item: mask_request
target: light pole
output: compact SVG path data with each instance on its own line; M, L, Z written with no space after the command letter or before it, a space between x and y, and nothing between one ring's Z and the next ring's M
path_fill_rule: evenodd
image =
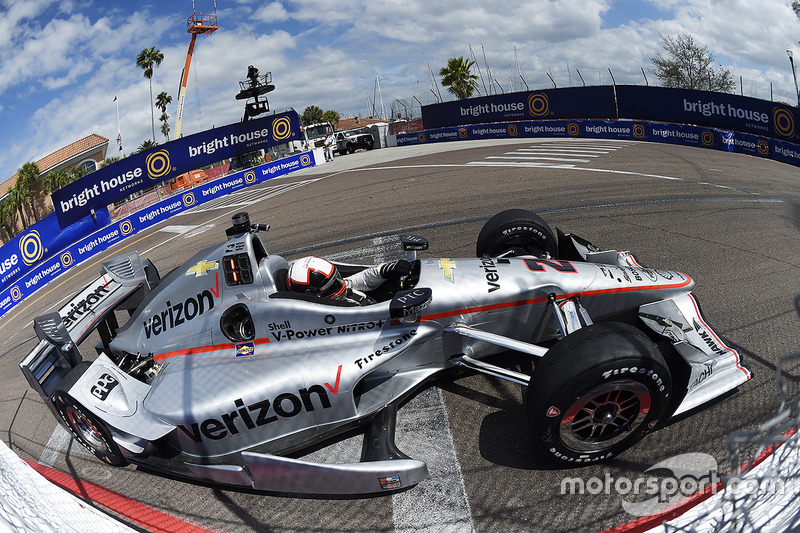
M797 98L798 103L798 107L800 107L800 91L798 88L797 78L794 64L793 59L793 53L791 49L787 45L787 54L789 58L792 69Z

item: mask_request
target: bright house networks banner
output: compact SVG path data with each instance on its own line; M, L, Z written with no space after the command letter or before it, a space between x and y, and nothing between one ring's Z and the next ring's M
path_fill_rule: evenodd
M220 127L178 139L128 157L118 162L100 169L52 193L52 198L59 225L64 228L87 215L93 210L97 211L137 191L148 188L173 176L196 169L209 164L294 140L300 137L299 117L294 110L288 112Z
M28 256L34 252L34 246L25 240L20 246L22 257L7 256L4 261L15 274L14 278L3 276L0 285L0 318L43 285L53 280L68 270L127 238L160 222L178 213L233 192L264 181L315 165L314 152L305 152L300 154L275 161L208 182L157 203L81 238L72 244L31 266L22 265L32 259ZM43 234L52 232L38 227ZM17 270L15 261L19 262L22 266ZM18 248L14 247L10 249L14 254ZM74 233L70 233L71 237L78 238ZM109 220L107 213L104 220Z

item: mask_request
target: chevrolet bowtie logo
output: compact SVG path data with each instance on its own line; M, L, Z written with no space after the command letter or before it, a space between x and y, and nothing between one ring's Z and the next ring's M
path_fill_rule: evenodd
M218 261L206 261L202 260L192 267L186 272L186 275L192 274L196 277L207 275L207 270L213 270L218 268Z
M444 258L439 260L439 268L443 269L444 277L454 284L454 274L453 270L457 267L454 262L448 258Z

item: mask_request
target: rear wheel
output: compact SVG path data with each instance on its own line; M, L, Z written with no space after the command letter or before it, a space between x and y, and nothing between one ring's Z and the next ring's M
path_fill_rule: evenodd
M551 229L543 219L531 211L519 209L511 209L496 214L485 223L478 237L476 245L476 254L478 258L487 255L491 257L529 255L546 258L555 258L557 254L557 240Z
M528 391L528 411L537 451L557 462L581 463L602 460L615 456L636 443L665 418L672 391L672 382L669 368L654 343L643 333L633 326L622 323L598 323L575 331L554 345L536 366Z
M88 367L88 363L82 363L70 372L54 393L52 397L56 408L76 440L100 459L113 466L125 466L127 462L118 445L114 442L110 432L104 424L66 391ZM77 373L77 377L72 375Z

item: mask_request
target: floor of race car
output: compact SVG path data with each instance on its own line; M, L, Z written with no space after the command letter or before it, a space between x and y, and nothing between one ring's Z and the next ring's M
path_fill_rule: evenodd
M725 439L737 430L751 428L773 416L779 401L774 375L778 359L798 349L800 334L792 304L800 278L800 195L796 168L759 158L694 148L646 143L571 139L468 142L375 150L335 158L334 162L216 200L131 238L97 259L43 288L0 323L0 374L5 385L0 392L0 428L5 442L21 457L42 463L212 531L409 531L413 530L594 532L636 520L621 503L634 497L615 492L614 480L640 480L657 462L688 453L710 454L722 473L731 470ZM427 461L431 476L416 487L390 496L356 499L292 498L186 483L133 468L115 469L96 461L71 441L27 384L16 366L32 345L30 318L56 306L97 275L100 259L136 249L166 273L209 242L223 239L231 214L247 209L252 221L271 224L271 231L261 235L269 251L293 258L312 253L340 260L378 262L397 256L399 249L391 235L404 231L425 235L432 244L424 257L472 256L479 228L490 215L512 206L536 210L552 225L588 238L603 248L631 249L643 264L688 272L697 282L695 292L710 323L738 349L756 377L732 395L658 431L620 457L601 464L565 469L530 454L522 387L474 373L438 382L410 400L398 414L397 444L408 456ZM355 438L313 454L320 460L335 461L356 454L361 443ZM596 480L607 483L599 493L564 494L564 480L581 480L587 487ZM800 373L790 368L789 390L796 397Z

